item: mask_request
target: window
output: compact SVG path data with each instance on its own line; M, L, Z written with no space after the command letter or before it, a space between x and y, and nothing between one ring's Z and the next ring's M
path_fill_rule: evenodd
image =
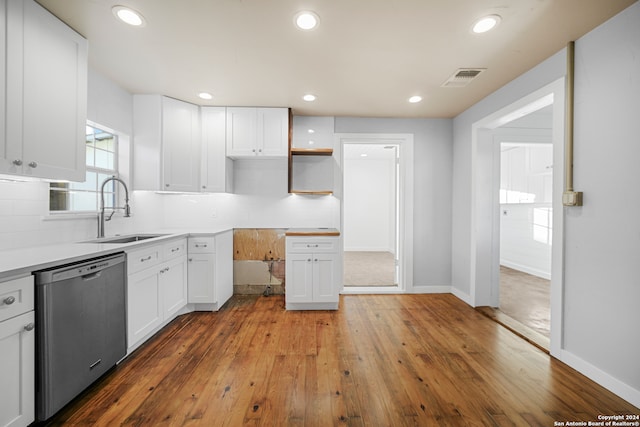
M92 125L86 125L86 177L84 182L59 182L50 184L50 212L96 212L99 208L99 195L102 182L110 176L118 176L117 167L117 150L118 142L117 135L106 131ZM105 199L105 206L115 206L116 193L115 192L115 181L110 181L105 187L104 191Z

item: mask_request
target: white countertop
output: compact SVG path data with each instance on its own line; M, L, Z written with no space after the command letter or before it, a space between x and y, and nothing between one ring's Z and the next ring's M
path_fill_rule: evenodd
M218 230L210 229L187 230L158 230L138 234L165 234L164 236L135 242L121 244L109 243L93 243L85 242L65 243L0 251L0 279L27 275L34 271L50 268L56 266L75 262L87 259L125 251L132 248L157 243L171 239L193 235L213 235L230 229L223 229Z

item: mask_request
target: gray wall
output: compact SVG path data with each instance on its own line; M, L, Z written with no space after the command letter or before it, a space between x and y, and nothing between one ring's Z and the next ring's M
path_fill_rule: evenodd
M451 175L453 156L451 143L452 137L452 121L448 119L408 119L335 117L335 133L401 133L414 134L414 286L449 286L451 282Z
M640 289L640 222L638 216L640 201L627 186L640 182L640 169L636 166L640 154L638 114L640 107L640 4L636 2L623 12L576 41L575 126L575 188L584 192L584 206L564 210L564 236L554 235L554 239L564 239L564 291L561 359L640 407L640 341L638 337ZM472 161L471 132L473 123L565 75L565 54L563 50L499 90L454 119L452 282L455 292L465 295L470 293L472 234L471 226L472 178L470 170Z

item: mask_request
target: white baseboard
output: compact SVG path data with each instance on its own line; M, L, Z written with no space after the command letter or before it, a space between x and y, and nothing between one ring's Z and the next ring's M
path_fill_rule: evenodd
M551 280L551 272L542 270L525 265L512 262L508 260L500 259L500 264L504 266L509 268L527 273L547 280Z
M413 294L433 294L448 293L452 293L452 287L444 285L438 286L418 285L414 285L409 292Z
M594 381L633 405L640 408L640 390L635 389L610 375L566 350L562 349L558 354L552 354L561 361Z
M451 293L458 298L469 305L469 306L474 307L471 296L453 287L451 287Z
M352 251L355 252L388 252L392 253L395 251L391 248L381 247L345 247L344 250L346 252Z

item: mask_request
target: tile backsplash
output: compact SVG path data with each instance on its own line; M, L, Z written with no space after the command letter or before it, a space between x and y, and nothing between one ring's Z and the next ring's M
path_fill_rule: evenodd
M49 215L48 205L49 201L49 184L45 182L32 182L0 181L0 250L74 242L93 239L97 236L97 215L61 216ZM133 194L131 203L132 207L132 218L122 218L122 213L118 212L106 226L106 234L111 235L139 231L139 224L143 223L145 229L162 227L163 220L161 216L144 214L150 210L153 211L153 200L146 200L144 195Z
M111 220L105 224L105 236L141 232L152 232L163 228L201 230L231 228L339 227L340 221L339 217L340 207L338 200L332 196L308 198L286 194L159 194L152 192L132 191L131 196L131 218L123 218L122 211L118 211ZM49 184L45 182L21 182L0 180L0 251L20 248L82 241L97 238L97 215L49 215Z

